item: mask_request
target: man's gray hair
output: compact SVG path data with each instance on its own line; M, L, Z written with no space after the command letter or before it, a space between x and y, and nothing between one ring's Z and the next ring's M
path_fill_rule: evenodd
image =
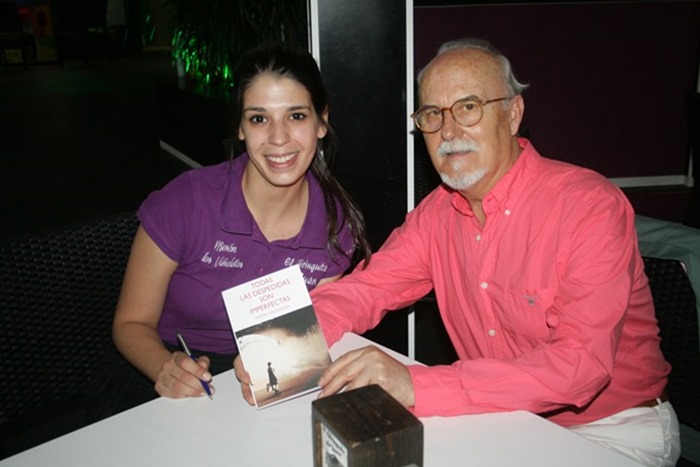
M451 41L444 43L439 49L435 58L449 51L457 49L464 50L474 49L486 52L500 62L504 80L510 97L521 94L530 85L519 82L514 75L510 61L497 49L489 42L485 40L477 38L466 38ZM432 61L422 69L418 75L418 86L420 88L425 72L429 67Z

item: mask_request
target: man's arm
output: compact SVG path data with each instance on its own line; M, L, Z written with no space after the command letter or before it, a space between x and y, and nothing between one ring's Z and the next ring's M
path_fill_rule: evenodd
M392 379L398 384L384 388L405 404L415 403L415 414L422 416L525 410L540 413L571 407L584 407L610 383L616 354L619 350L623 325L628 318L628 306L645 307L644 303L629 304L633 289L640 286L640 267L632 214L623 200L613 196L596 203L594 207L576 215L569 225L566 264L551 265L561 270L561 280L552 305L546 311L549 336L531 348L512 358L464 358L450 366L403 366L410 374L410 384L402 375L399 367L375 352L359 351L331 367L322 380L323 396L342 388L342 383L352 387L373 382L388 386ZM365 330L350 327L360 322L370 326L377 317L371 313L359 319L353 314L344 317L341 309L334 311L332 322L336 327L326 331L331 343L347 329L361 332ZM348 310L354 310L353 293L341 298ZM637 294L635 300L645 301L643 294ZM360 311L373 304L362 302ZM653 336L645 345L654 345Z
M406 222L392 233L380 250L372 256L372 260L365 270L362 264L352 273L334 284L314 289L311 294L319 321L329 345L333 344L347 331L363 332L376 326L387 311L401 309L427 294L432 288L429 258L432 235L431 209L424 209L427 203L419 206L407 216ZM350 389L377 383L405 406L413 406L413 388L408 367L373 346L346 353L338 359L324 373L319 382L322 389L320 396L327 396L344 389Z
M312 301L327 342L331 345L341 338L346 331L361 333L373 328L379 323L387 311L404 308L427 294L432 288L428 260L430 236L430 225L422 218L421 209L417 208L407 215L406 222L400 227L394 230L382 247L373 255L367 268L363 262L350 274L335 282L317 287L310 292Z

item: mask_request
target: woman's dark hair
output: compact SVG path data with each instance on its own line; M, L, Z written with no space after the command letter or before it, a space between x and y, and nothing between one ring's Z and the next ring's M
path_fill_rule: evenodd
M316 61L307 51L280 44L268 44L250 50L243 54L233 75L235 82L234 89L232 126L233 132L232 141L238 141L236 135L241 124L243 113L243 94L257 77L267 74L272 76L291 79L300 84L309 92L315 112L327 130L325 137L319 142L310 170L320 184L324 196L327 218L327 230L328 238L327 245L332 257L336 251L345 254L338 241L338 233L344 225L338 225L338 203L342 210L344 222L348 221L358 253L357 258L365 260L365 265L370 262L371 248L367 239L363 215L353 199L334 177L330 169L334 162L336 143L336 136L330 125L321 118L329 106L327 96ZM238 153L245 149L238 146Z

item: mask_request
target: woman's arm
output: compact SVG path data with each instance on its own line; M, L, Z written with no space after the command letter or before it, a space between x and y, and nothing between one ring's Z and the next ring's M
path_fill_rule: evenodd
M157 333L157 329L170 280L178 264L163 253L141 226L136 234L127 266L121 293L115 314L112 331L115 345L127 360L154 382L156 391L163 396L177 398L202 395L202 388L199 379L210 381L212 376L208 373L209 358L201 357L197 364L180 351L172 353L168 351Z

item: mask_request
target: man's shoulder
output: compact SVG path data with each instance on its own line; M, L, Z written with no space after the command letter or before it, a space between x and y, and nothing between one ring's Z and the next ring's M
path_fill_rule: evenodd
M601 174L591 169L568 162L543 156L535 148L528 140L521 139L521 145L523 145L524 151L522 155L524 160L523 173L525 177L536 180L536 185L550 186L557 189L579 186L581 187L588 186L615 187L612 183Z
M539 166L537 172L539 176L549 184L558 189L573 188L581 189L598 187L604 189L616 189L615 185L609 180L601 174L589 168L558 160L541 157L539 162Z
M556 160L542 158L540 168L537 173L536 180L530 187L531 192L537 200L550 203L561 203L564 211L582 215L593 211L607 210L611 213L619 209L627 209L629 202L621 189L601 174L591 169Z

